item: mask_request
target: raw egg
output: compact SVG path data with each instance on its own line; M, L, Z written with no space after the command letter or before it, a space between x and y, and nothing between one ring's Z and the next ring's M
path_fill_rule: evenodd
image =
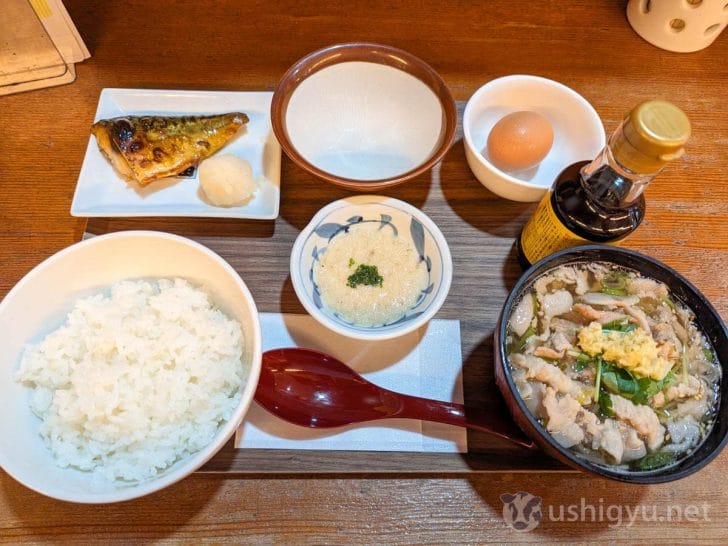
M488 137L486 158L498 168L504 171L515 172L532 168L539 164L547 155L553 145L553 129L547 118L539 113L531 111L517 111L503 117L493 127Z

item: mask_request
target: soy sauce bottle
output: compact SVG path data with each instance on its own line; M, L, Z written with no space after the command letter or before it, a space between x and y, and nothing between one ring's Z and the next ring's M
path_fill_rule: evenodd
M682 156L691 131L690 123L683 111L669 102L654 100L641 103L630 112L611 136L606 146L594 160L577 162L565 168L557 178L549 192L544 197L516 241L517 254L522 266L528 267L549 254L568 247L591 242L612 243L621 240L637 228L643 219L645 211L644 189L667 163Z

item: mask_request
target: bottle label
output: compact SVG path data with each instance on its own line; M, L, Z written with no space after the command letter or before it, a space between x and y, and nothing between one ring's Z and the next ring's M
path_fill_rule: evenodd
M548 192L542 199L537 208L523 229L521 236L521 248L527 260L533 264L546 256L559 250L590 242L570 231L560 220L553 209L551 201L551 192Z

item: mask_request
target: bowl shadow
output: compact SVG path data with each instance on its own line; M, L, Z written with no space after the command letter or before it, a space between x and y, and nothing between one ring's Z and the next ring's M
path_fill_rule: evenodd
M84 232L91 235L101 235L113 232L135 230L149 230L167 232L192 238L201 237L213 237L236 238L244 237L257 238L273 238L275 231L275 220L246 220L227 218L196 218L192 221L185 217L131 217L129 218L89 218Z
M403 200L420 209L424 206L428 196L434 175L431 169L412 179L395 186L381 190L377 190L357 192L334 185L307 172L295 165L287 156L283 162L281 179L286 181L281 186L281 198L280 217L300 231L306 227L312 218L321 208L334 201L348 197L365 194L372 194L383 195Z
M9 521L14 521L17 529L36 529L37 533L43 528L52 536L57 536L58 528L45 528L49 521L49 514L52 514L52 521L63 522L65 533L73 537L73 528L80 534L87 530L92 521L95 528L112 527L119 529L129 529L129 515L131 511L137 514L151 514L158 511L160 506L175 506L174 518L161 524L136 522L131 532L136 534L133 542L143 544L156 544L161 539L178 534L180 529L195 519L218 495L225 482L214 476L210 477L194 474L168 487L143 497L117 503L118 508L93 504L81 504L56 500L28 489L7 475L0 476L0 485L3 490L3 504L7 508Z
M517 236L535 206L535 203L525 203L512 201L501 198L486 188L477 180L468 167L465 157L464 143L462 138L455 142L442 162L440 170L440 184L443 195L454 212L466 222L481 231L500 237L513 237Z

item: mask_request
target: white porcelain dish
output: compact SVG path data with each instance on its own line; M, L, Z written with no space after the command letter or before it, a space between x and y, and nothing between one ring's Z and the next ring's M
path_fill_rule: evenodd
M389 197L373 195L361 195L334 201L320 210L298 236L291 251L290 270L293 287L299 299L310 315L327 328L342 335L356 339L379 340L394 338L410 332L427 323L437 312L445 301L451 284L453 271L451 254L445 238L435 223L420 210L405 202ZM428 282L414 306L407 311L404 316L390 324L371 327L358 326L345 321L322 303L319 289L314 280L314 267L332 240L346 231L348 227L361 222L378 222L391 228L400 237L410 237L422 260L427 264Z
M270 118L271 92L225 92L124 89L102 89L94 121L126 115L158 114L163 115L201 115L240 111L248 115L250 119L244 131L217 153L232 154L251 163L254 178L259 184L255 197L246 205L228 208L214 206L206 202L200 192L196 169L192 178L172 177L142 187L119 176L102 154L94 137L90 136L71 207L71 215L83 217L166 216L201 217L219 217L249 219L275 219L279 213L281 148L272 130Z
M292 144L309 164L338 177L362 180L377 180L397 177L413 169L426 161L440 142L444 116L438 96L419 79L394 67L368 62L355 61L332 65L317 72L301 83L292 94L286 112L288 136Z
M227 262L206 247L183 237L151 231L127 231L96 237L73 245L52 256L34 268L9 292L0 305L0 398L4 407L0 415L0 467L17 480L37 492L61 500L83 503L109 503L140 497L175 483L201 466L223 446L239 426L253 399L261 368L262 346L259 318L254 301L243 280ZM78 298L92 295L120 279L183 277L209 294L214 305L242 324L245 341L245 358L250 370L240 401L231 418L204 449L177 462L153 480L137 483L110 482L83 471L59 467L39 434L40 421L29 407L30 389L14 381L25 344L38 342L47 334L61 325Z
M585 98L565 85L545 78L528 75L511 75L490 81L475 92L466 105L463 117L464 144L467 162L475 177L487 188L501 197L516 201L531 202L540 200L563 169L574 162L593 159L605 145L606 139L603 126L598 114ZM506 115L521 110L535 111L545 116L552 125L554 136L553 147L538 166L524 172L514 174L505 172L497 168L484 157L483 152L490 132L495 124Z
M285 152L299 167L328 182L357 191L371 192L408 181L424 173L443 157L451 145L457 122L456 106L444 81L430 66L410 53L387 45L355 42L329 46L307 55L292 66L278 84L272 102L272 122L274 131Z

